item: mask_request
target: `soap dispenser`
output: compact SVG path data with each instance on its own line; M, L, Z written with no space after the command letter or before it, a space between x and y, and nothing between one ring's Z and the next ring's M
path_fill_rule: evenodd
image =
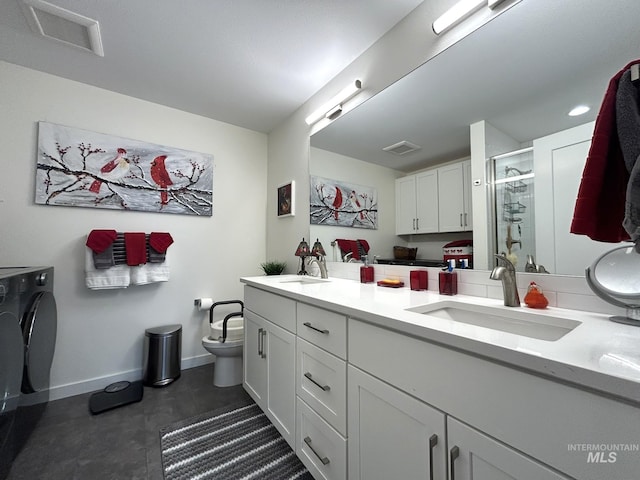
M455 262L454 258L447 261L448 265L444 271L439 272L439 293L443 295L457 295L457 273L453 271Z
M374 267L368 264L368 256L364 255L363 257L364 265L360 267L360 279L361 283L374 283Z

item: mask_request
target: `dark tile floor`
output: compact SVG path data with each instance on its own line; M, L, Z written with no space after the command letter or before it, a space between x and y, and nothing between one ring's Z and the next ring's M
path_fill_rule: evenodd
M168 386L160 388L145 387L142 401L92 416L88 409L89 393L50 402L42 418L23 449L14 462L7 480L45 480L162 479L159 433L159 429L175 422L249 398L241 386L221 388L213 386L213 363L183 371L180 378Z

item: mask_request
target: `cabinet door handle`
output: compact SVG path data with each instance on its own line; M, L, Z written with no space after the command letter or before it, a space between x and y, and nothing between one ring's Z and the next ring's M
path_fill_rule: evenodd
M429 480L433 480L433 450L435 446L436 446L438 442L438 438L436 434L433 434L429 439L429 467L430 475Z
M415 230L419 230L419 218L416 218L416 225Z
M312 446L312 442L309 436L308 436L304 438L304 442L306 443L309 448L323 464L324 465L330 464L330 460L326 457L321 457Z
M455 446L451 448L450 453L450 480L455 480L455 461L459 456L460 452L459 451L459 446Z
M467 226L468 226L468 214L466 213L464 213L464 225Z
M328 385L322 385L312 378L312 376L310 372L306 372L305 371L304 376L314 384L320 388L324 391L330 391L330 386Z
M258 355L262 358L263 353L262 350L263 346L262 345L262 333L263 329L259 327L258 332L258 345L257 343L258 351Z
M262 341L261 354L261 358L266 358L267 356L264 349L265 343L264 339L265 339L267 333L266 329L262 329Z
M460 213L460 225L462 228L463 224L463 215L464 214Z
M416 220L414 217L412 220L412 223L413 221L412 226L413 226L412 230L416 230Z
M317 332L324 334L328 334L330 333L329 330L325 329L320 329L316 327L315 327L309 322L304 322L303 325Z

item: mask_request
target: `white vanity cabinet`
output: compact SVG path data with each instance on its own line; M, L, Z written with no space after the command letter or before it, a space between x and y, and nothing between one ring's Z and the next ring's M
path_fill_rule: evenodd
M450 417L447 420L448 449L449 461L449 480L570 480L569 478L554 471L548 467L518 452L472 428Z
M247 286L245 286L245 333L243 359L244 377L244 388L261 408L292 448L295 448L295 330L296 326L295 313L295 301Z
M438 175L438 212L439 224L438 231L443 232L466 231L472 230L471 193L471 161L465 161L441 167L437 169Z
M297 303L297 345L296 378L297 414L296 453L316 479L337 480L346 480L347 476L347 373L346 355L347 333L347 318L342 315L302 303Z
M436 170L431 170L396 179L396 234L400 235L409 234L432 233L438 232L438 179Z
M349 405L348 409L349 449L349 480L373 480L406 479L444 480L446 476L446 455L445 414L393 387L350 365L348 369L348 391Z

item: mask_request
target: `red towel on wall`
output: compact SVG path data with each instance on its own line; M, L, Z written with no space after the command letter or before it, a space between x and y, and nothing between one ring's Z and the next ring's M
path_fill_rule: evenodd
M169 246L174 242L171 235L169 233L161 232L151 232L149 236L149 244L156 252L161 253L165 253Z
M145 233L133 232L124 232L124 238L126 254L126 261L128 266L136 266L144 264L147 262L146 244L146 238Z
M615 107L618 84L622 74L637 60L628 64L610 80L604 99L597 117L591 145L583 173L570 229L571 233L586 235L592 239L598 241L615 243L628 240L629 236L622 226L624 217L626 192L629 176L624 161L617 133L616 114Z
M89 234L86 242L86 246L87 246L96 253L101 253L105 251L116 240L117 234L115 230L108 230L98 229L96 230L92 230Z

